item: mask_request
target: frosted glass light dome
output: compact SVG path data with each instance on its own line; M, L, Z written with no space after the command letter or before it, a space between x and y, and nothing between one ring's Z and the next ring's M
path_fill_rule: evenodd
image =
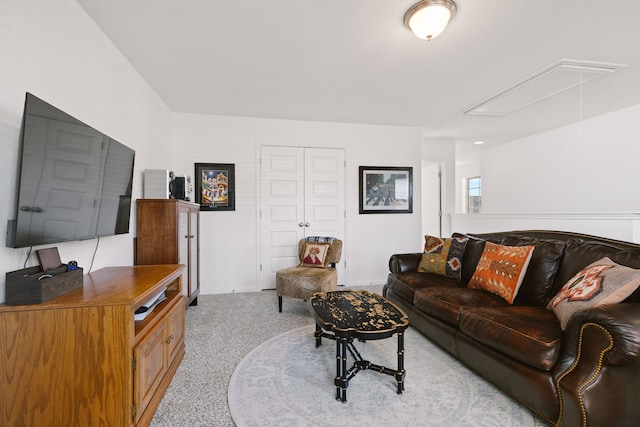
M429 40L433 39L443 32L456 11L456 4L451 0L423 0L410 8L405 15L404 21L406 26L419 38Z

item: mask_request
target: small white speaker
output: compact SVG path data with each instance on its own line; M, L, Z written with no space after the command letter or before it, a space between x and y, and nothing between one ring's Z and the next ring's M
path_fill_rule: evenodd
M170 197L170 192L171 172L167 169L144 169L144 179L143 198L148 199L154 198L167 199Z

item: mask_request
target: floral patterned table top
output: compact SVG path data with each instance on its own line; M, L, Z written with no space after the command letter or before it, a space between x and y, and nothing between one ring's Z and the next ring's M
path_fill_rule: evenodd
M327 331L331 331L340 336L352 336L363 339L382 339L407 328L409 324L406 314L398 307L380 295L361 290L354 291L349 290L343 291L319 292L313 295L309 302L311 312L314 316L318 325Z

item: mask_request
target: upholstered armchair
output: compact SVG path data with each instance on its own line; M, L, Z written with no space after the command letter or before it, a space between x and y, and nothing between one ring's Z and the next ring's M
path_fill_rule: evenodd
M282 301L283 297L307 300L315 293L321 291L331 291L337 289L338 275L335 266L341 259L342 246L343 242L336 238L311 238L301 239L298 244L298 256L300 264L296 266L276 271L276 287L278 299L279 312L282 312ZM317 242L314 240L322 240Z

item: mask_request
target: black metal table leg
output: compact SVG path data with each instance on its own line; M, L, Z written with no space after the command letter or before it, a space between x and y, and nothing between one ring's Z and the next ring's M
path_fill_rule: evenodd
M337 371L335 380L336 390L336 399L346 403L346 390L348 385L347 374L347 339L336 337L336 363Z
M398 335L398 365L396 374L396 378L398 385L397 394L401 394L404 390L404 379L405 375L404 362L404 331L399 331L397 335Z
M321 346L322 342L321 343L322 335L322 330L320 326L316 323L315 327L315 331L314 335L316 340L316 348L320 346Z

